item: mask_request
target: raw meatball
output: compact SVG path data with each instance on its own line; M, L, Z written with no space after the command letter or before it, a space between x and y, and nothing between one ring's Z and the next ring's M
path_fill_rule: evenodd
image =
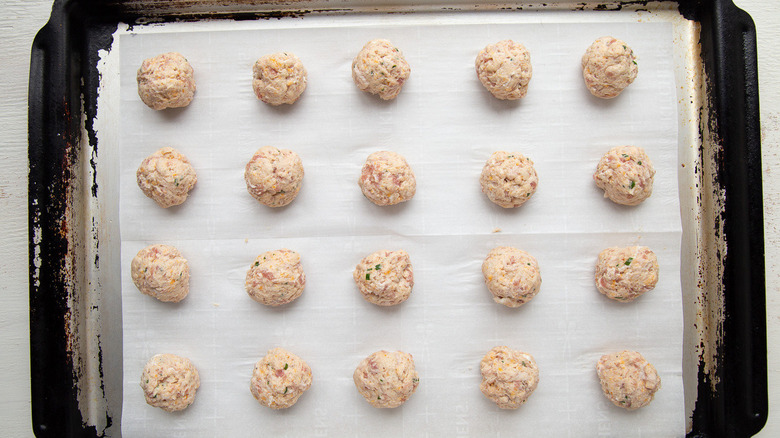
M193 99L196 87L193 75L193 69L185 57L174 51L144 60L137 73L138 93L142 101L151 108L157 110L182 107L188 106Z
M300 157L295 152L284 149L280 149L270 146L266 146L259 149L247 164L245 171L245 178L248 192L256 199L263 204L270 207L280 207L285 206L292 202L299 193L304 175L304 171Z
M538 183L537 174L530 159L517 152L498 151L493 153L487 161L482 171L480 181L482 190L493 203L505 208L512 208L517 207L529 200L536 190Z
M528 85L532 76L532 69L529 53L523 45L510 40L504 40L497 43L486 46L477 56L475 63L477 75L482 84L494 97L504 100L517 100L527 95Z
M391 352L383 350L373 353L361 361L352 376L359 393L373 406L379 408L394 408L403 404L415 391L419 383L419 378L414 366L413 355L399 351Z
M369 155L364 165L358 182L364 195L375 204L381 206L392 205L410 200L416 193L416 182L414 174L404 157L396 153L387 151L379 151Z
M537 365L532 355L521 351L511 349L505 346L497 346L490 350L483 358L480 364L482 379L480 389L485 396L497 404L500 409L515 409L523 405L537 387L539 380L539 373Z
M283 104L292 104L297 100L306 88L307 80L307 73L300 59L293 54L281 52L260 57L253 66L253 88L257 97L264 102L275 106Z
M200 382L198 371L189 359L171 354L159 354L152 357L145 366L141 378L140 386L143 390L146 401L149 405L160 408L168 412L180 411L191 405L194 401Z
M631 247L611 247L604 250L599 254L595 270L595 283L598 290L609 298L623 302L630 302L654 288L658 280L659 268L656 255L649 248L642 246L635 246Z
M174 148L164 147L143 160L136 173L137 184L146 196L152 199L163 208L182 204L187 199L189 192L197 182L196 172L186 157Z
M357 55L352 64L352 76L355 83L360 90L375 94L384 100L392 100L399 94L404 83L410 75L410 68L402 53L388 41L383 39L377 39L368 42Z
M495 302L510 307L519 307L531 300L539 291L541 283L541 277L539 267L536 259L526 252L512 247L496 247L490 251L482 265L482 270L488 290L492 293Z
M631 48L624 42L609 36L605 36L598 39L587 49L581 61L585 83L589 91L595 96L601 98L613 98L617 96L629 85L633 82L637 75L638 69L636 59Z
M369 255L362 259L353 272L353 277L361 293L366 301L382 306L390 306L398 304L408 299L414 283L413 272L408 253L402 250L396 251L381 250Z
M190 273L187 261L175 247L161 244L148 246L137 253L131 263L131 276L134 283L141 292L165 302L178 302L185 298L189 291L189 283Z
M661 387L661 380L652 364L648 363L640 353L633 351L623 351L619 353L607 354L601 357L596 366L596 370L605 396L615 405L630 410L635 410L647 405L653 400L655 392Z
M652 195L655 171L652 163L642 148L634 146L618 146L607 152L601 159L593 176L594 181L598 187L604 190L604 196L619 204L632 206L639 204Z
M247 292L252 299L265 305L278 306L289 303L300 297L304 289L306 280L304 272L300 262L300 256L297 252L286 249L264 252L258 256L247 273L245 284Z
M309 389L312 383L312 372L309 366L298 356L282 348L275 348L268 351L267 355L255 364L250 383L250 391L259 403L273 409L285 409L294 405L305 391Z

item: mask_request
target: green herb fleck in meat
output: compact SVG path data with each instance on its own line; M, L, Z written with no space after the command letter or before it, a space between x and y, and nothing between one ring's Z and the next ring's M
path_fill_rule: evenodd
M633 189L634 188L636 184L634 180L631 180L631 182L629 186L629 189Z
M284 367L283 369L286 370L288 369L288 364L286 363L285 362Z
M624 264L624 265L629 266L633 260L633 257L629 257Z
M370 273L366 273L365 278L367 281L370 280Z

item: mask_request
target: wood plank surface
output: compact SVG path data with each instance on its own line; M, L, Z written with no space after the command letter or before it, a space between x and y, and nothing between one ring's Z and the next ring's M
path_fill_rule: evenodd
M0 247L0 389L0 435L11 437L32 436L30 414L28 274L27 189L27 93L31 44L36 33L48 21L52 0L0 0L0 120ZM780 15L780 3L776 0L733 0L752 16L757 26L763 171L764 217L765 225L770 412L769 421L758 437L780 437L780 416L772 411L780 405L780 321L780 101Z

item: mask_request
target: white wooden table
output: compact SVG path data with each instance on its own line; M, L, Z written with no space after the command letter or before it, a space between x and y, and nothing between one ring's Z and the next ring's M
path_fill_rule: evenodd
M31 43L36 33L47 21L50 13L52 0L0 0L0 134L0 248L0 415L1 435L11 437L32 436L30 408L28 276L27 165L27 92ZM773 408L780 406L780 349L775 347L780 341L780 222L780 98L780 3L776 0L733 0L752 16L757 26L763 172L764 214L766 257L768 356L770 413L767 424L758 437L780 437L780 415L773 414Z

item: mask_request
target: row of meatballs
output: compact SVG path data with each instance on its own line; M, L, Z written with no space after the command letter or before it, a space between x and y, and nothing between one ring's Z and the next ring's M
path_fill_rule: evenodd
M607 297L620 302L630 302L656 287L659 275L659 267L656 255L647 246L609 247L599 253L595 269L595 287ZM482 265L484 280L495 302L510 307L519 307L533 299L540 291L542 279L537 261L531 254L513 247L501 246L490 250ZM300 254L287 248L261 253L251 265L246 275L245 286L247 294L257 302L270 306L280 306L290 303L302 295L306 282ZM364 300L380 306L392 306L402 303L410 297L414 284L414 276L409 254L405 251L380 250L366 256L358 263L353 272L353 278ZM165 302L179 302L188 295L190 274L188 262L174 246L155 244L140 250L131 262L131 276L135 285L142 293Z
M404 404L416 390L420 381L412 355L401 351L380 350L369 355L360 362L353 374L353 380L358 391L374 408L396 408ZM481 392L501 409L516 409L523 405L537 388L539 381L539 370L535 360L531 354L504 346L497 346L484 355L480 363L482 379L480 386ZM616 406L630 410L635 410L650 403L662 384L655 368L639 352L627 351L603 355L596 364L596 370L604 395ZM272 349L255 364L250 381L250 392L261 405L274 409L285 409L293 406L313 382L311 367L298 356L282 348ZM193 403L200 384L199 374L193 363L187 358L171 354L157 354L149 360L143 370L140 384L148 404L170 412L183 410Z
M295 152L270 146L265 146L257 150L246 166L244 176L248 192L261 203L270 207L282 207L288 205L297 197L303 182L304 170L301 158ZM616 203L631 206L639 204L652 195L655 170L643 148L635 146L619 146L611 149L600 159L593 177L595 184L604 191L604 195ZM170 147L164 147L143 160L136 173L137 184L145 195L164 208L183 204L197 181L196 171L185 155ZM517 152L498 151L493 153L485 163L480 176L481 189L492 202L504 208L518 208L532 197L538 187L539 179L532 160ZM375 204L381 206L394 205L412 199L416 192L416 179L411 167L404 157L392 151L378 151L369 155L362 169L358 182L364 196Z
M193 99L196 89L193 68L184 56L175 52L169 52L144 60L137 73L138 93L142 101L151 108L157 110L188 106ZM532 69L529 52L523 45L511 40L503 40L485 47L476 57L475 66L477 77L483 85L494 97L504 100L516 100L526 96L532 75ZM598 38L587 50L581 59L582 73L586 87L595 96L601 98L614 98L633 82L638 72L638 66L632 49L623 41L610 36ZM399 49L388 40L377 39L367 42L352 62L352 79L360 90L379 96L382 100L392 100L398 95L411 72L410 66ZM253 66L253 89L258 99L270 105L292 104L297 101L306 88L307 73L301 60L292 53L279 52L260 57Z

